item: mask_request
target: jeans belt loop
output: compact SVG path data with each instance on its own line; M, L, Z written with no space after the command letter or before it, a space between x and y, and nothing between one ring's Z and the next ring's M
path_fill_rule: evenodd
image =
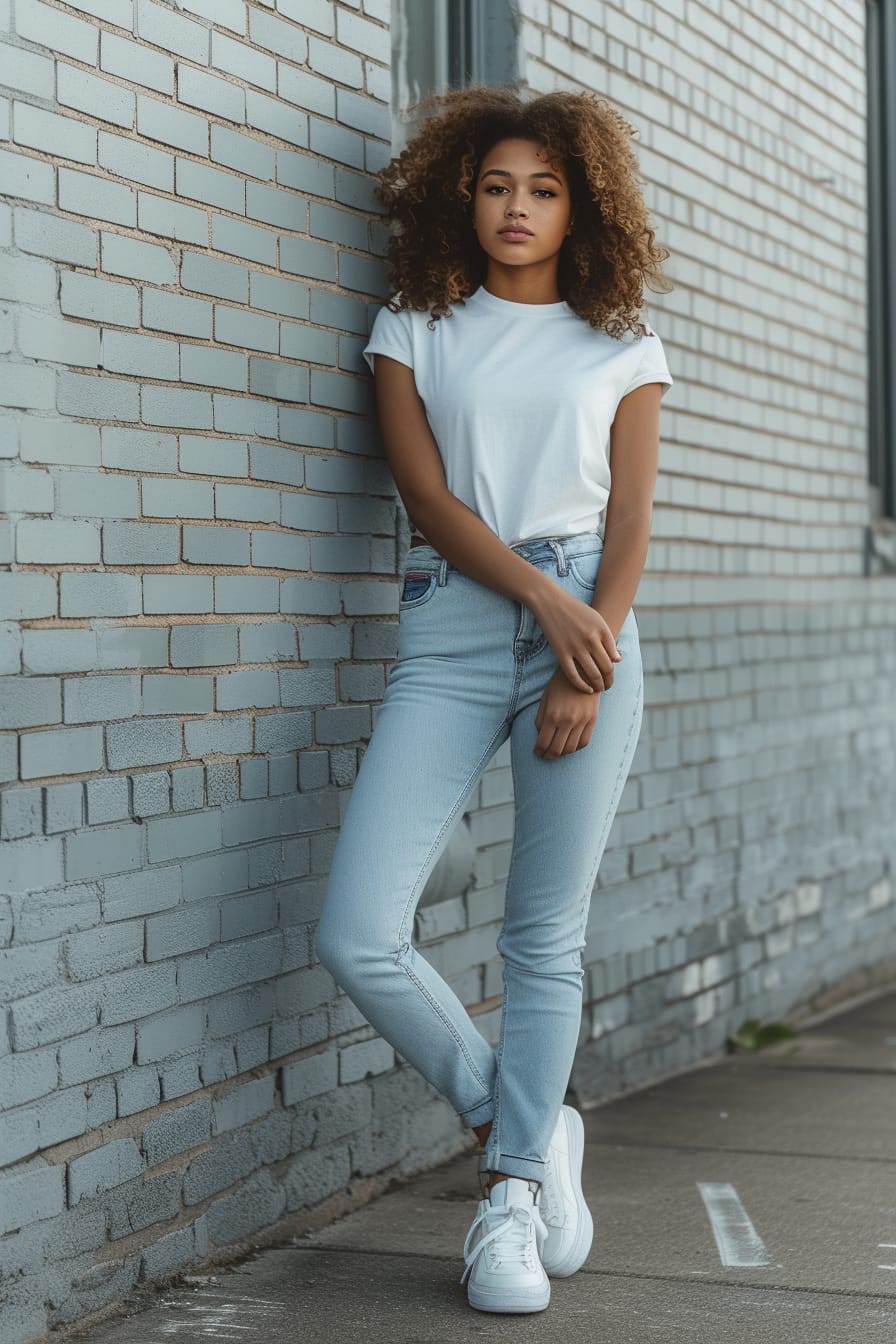
M548 542L554 552L557 562L559 575L564 576L568 573L569 567L567 552L562 540L550 538Z
M439 586L444 586L447 582L448 560L442 556L438 571L438 582Z

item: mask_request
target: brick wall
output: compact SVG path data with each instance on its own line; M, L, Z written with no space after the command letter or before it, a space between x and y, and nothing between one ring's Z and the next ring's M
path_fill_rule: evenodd
M312 937L335 835L395 649L396 565L407 535L377 438L361 347L383 288L384 229L371 196L371 174L390 152L390 8L386 0L86 0L3 2L0 246L0 507L0 980L9 1009L0 1024L0 1304L4 1344L37 1339L47 1326L85 1317L129 1292L336 1198L357 1198L459 1145L457 1119L371 1030L312 957ZM592 903L582 1044L573 1082L588 1101L706 1057L745 1016L777 1016L883 976L896 957L893 834L885 787L894 761L894 580L862 574L865 459L863 30L853 6L728 5L724 16L687 0L621 5L523 0L524 75L535 89L590 85L609 94L640 130L642 170L678 288L649 305L678 383L666 400L653 543L636 603L647 679L644 729ZM424 948L493 1038L502 980L494 949L512 836L512 783L506 749L483 778L468 818L473 877L434 883L416 923Z

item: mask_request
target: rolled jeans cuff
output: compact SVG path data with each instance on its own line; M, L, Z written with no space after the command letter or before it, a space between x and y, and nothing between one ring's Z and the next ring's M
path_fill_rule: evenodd
M486 1150L486 1169L490 1171L500 1171L503 1175L542 1182L545 1174L546 1163L535 1159L520 1158L502 1154L493 1157L487 1145Z

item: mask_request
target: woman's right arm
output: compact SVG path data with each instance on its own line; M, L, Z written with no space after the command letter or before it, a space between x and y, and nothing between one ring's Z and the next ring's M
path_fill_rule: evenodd
M448 490L444 466L410 367L383 354L374 355L377 408L386 454L395 483L408 514L439 553L460 571L528 607L539 621L557 655L560 666L570 683L580 691L602 691L613 684L613 663L620 658L608 623L592 606L572 596L508 546L473 511Z

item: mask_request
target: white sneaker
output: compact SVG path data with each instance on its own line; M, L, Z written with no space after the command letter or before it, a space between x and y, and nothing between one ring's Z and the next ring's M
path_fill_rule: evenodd
M542 1261L545 1271L556 1277L566 1277L576 1272L587 1258L593 1239L593 1221L582 1191L581 1174L584 1151L584 1127L580 1114L569 1106L563 1105L549 1148L543 1181L540 1188L538 1202L541 1216L547 1228L547 1236L542 1252Z
M518 1313L541 1311L548 1306L550 1299L550 1284L540 1259L540 1250L546 1236L546 1230L527 1180L509 1177L498 1182L487 1197L479 1201L477 1214L468 1232L463 1251L466 1266L460 1282L467 1282L469 1304L478 1310L495 1312Z

